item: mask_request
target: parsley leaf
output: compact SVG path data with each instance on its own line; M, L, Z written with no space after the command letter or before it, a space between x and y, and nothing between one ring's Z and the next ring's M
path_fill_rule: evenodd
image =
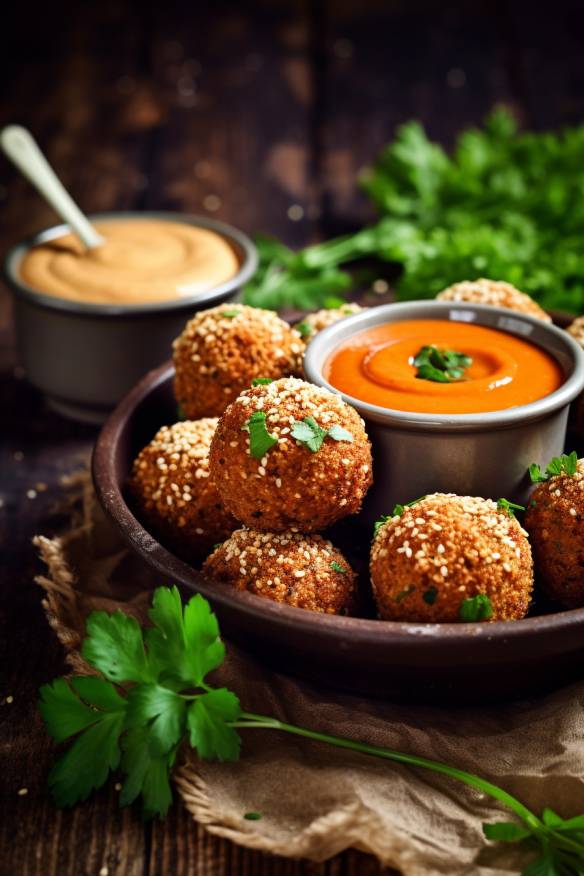
M572 451L569 455L565 454L552 458L546 468L545 473L543 473L539 465L534 463L529 466L528 472L532 483L540 483L545 482L552 477L564 474L571 477L577 473L578 457L576 451Z
M487 839L508 842L516 842L531 836L531 831L527 828L519 824L512 822L498 822L496 823L483 823L483 833Z
M262 377L258 377L253 379L251 384L253 387L263 385L268 385L275 381L271 378Z
M515 517L515 511L524 511L526 510L525 506L512 502L504 498L497 499L497 508L505 513L511 517Z
M237 309L229 309L231 310L222 311L220 315L225 318L227 318L231 319L237 317L240 313L241 312Z
M430 588L423 593L423 600L429 605L433 605L437 598L438 594L438 590L435 586L431 586Z
M196 699L189 708L187 719L191 747L196 749L200 757L208 760L216 758L222 761L234 761L238 760L241 741L239 735L227 722L237 721L241 713L239 701L235 694L225 688L212 690Z
M476 622L489 619L493 614L492 602L487 594L478 594L473 597L463 599L460 604L459 609L459 617L462 622Z
M331 569L336 572L343 574L347 573L347 569L345 568L336 561L332 561L331 564Z
M404 504L399 503L394 506L391 517L399 516L401 517L406 509L414 506L425 499L427 495L424 495Z
M88 635L83 644L81 653L88 663L101 672L108 680L119 683L125 681L146 682L154 680L155 675L145 652L141 628L136 619L118 610L111 614L102 611L92 612L87 621L87 629Z
M294 328L298 331L302 338L306 339L310 337L313 333L313 329L311 325L307 322L304 321L297 324Z
M306 416L302 422L296 421L292 424L291 435L295 440L304 445L313 453L318 452L327 437L337 441L344 441L352 443L354 439L352 434L342 427L336 424L332 426L327 430L319 426L313 416Z
M144 817L149 818L157 814L164 816L172 802L172 794L169 781L169 771L173 764L176 754L174 750L161 756L154 755L151 749L151 737L148 727L136 726L127 733L123 740L122 768L126 776L120 795L120 806L128 805L142 795Z
M418 369L416 377L436 382L443 382L448 383L464 379L464 370L472 365L472 358L465 354L450 350L440 349L434 345L426 345L421 348L414 358L413 365Z
M396 594L395 601L399 603L409 595L414 592L415 592L416 588L411 585Z
M380 519L374 523L374 538L378 535L380 529L387 521L391 519L391 517L387 515L382 515ZM401 507L403 506L398 506ZM394 510L395 512L395 507Z
M149 749L152 756L159 757L167 753L177 744L184 734L186 710L185 700L171 689L155 684L139 684L128 691L127 704L127 727L130 731L135 728L148 728L149 734Z
M278 443L278 439L274 437L268 432L266 424L266 416L264 412L258 410L253 413L242 428L250 433L250 451L252 456L260 461L270 448Z
M262 815L261 813L255 812L248 812L244 813L243 818L247 820L254 821L261 820L263 816Z
M71 806L78 801L86 799L91 792L104 784L110 772L118 767L121 755L119 740L124 726L126 703L116 692L112 685L102 679L89 677L72 679L71 688L65 679L58 679L51 685L45 685L40 689L41 699L39 707L50 734L58 743L76 735L71 747L57 760L49 775L49 785L58 806Z

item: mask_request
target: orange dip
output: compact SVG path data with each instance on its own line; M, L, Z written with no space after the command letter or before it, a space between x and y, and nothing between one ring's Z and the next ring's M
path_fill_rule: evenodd
M384 408L412 412L440 414L465 414L487 412L506 409L529 403L548 395L563 383L564 375L556 360L537 346L505 332L473 324L440 320L413 320L382 325L362 331L338 346L325 362L324 377L337 389L355 398ZM450 383L441 383L418 378L413 359L426 344L471 356L473 364L464 371L464 379Z
M108 304L138 304L189 297L219 285L234 276L239 269L239 262L235 252L226 239L216 232L186 223L150 218L126 218L117 220L97 221L95 227L105 239L104 245L87 250L75 235L69 234L34 247L23 258L19 271L21 279L30 286L48 295L71 300Z

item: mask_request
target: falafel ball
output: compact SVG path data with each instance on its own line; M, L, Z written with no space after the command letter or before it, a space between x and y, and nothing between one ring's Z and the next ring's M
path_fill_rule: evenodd
M197 313L187 324L181 335L173 343L173 356L175 369L174 394L186 417L192 419L221 415L229 404L256 378L278 378L298 371L303 345L299 334L272 311L231 303Z
M339 307L327 309L323 309L307 314L300 322L296 323L293 327L300 335L306 345L318 333L329 326L351 315L361 312L364 308L355 303L346 303Z
M562 473L537 486L532 495L525 518L525 525L531 537L537 574L542 586L550 596L569 608L584 607L584 460L580 459L574 475Z
M210 477L208 452L218 419L208 418L195 421L185 421L161 428L152 440L139 454L133 464L130 487L137 509L147 525L181 556L190 561L196 561L205 557L213 545L227 537L237 526L237 522L225 507Z
M579 316L568 326L567 330L583 349L584 347L584 316Z
M535 317L546 322L551 322L550 316L528 295L520 291L510 284L506 282L482 278L474 281L464 281L454 284L440 292L437 296L437 300L461 302L470 302L506 308Z
M380 526L371 548L370 571L374 595L381 617L390 620L425 622L455 622L461 620L461 603L481 594L489 598L493 620L512 620L524 617L528 609L533 585L533 566L529 542L519 522L490 499L436 493L427 496L390 518Z
M238 520L255 529L310 532L324 529L339 519L359 510L364 496L372 481L371 447L361 417L335 393L295 378L286 378L245 390L220 418L210 449L211 472L226 506Z
M353 610L356 599L356 576L343 556L330 542L318 535L305 535L291 532L273 533L242 528L236 531L208 557L202 569L215 581L226 583L239 590L244 590L276 602L327 614L348 614Z

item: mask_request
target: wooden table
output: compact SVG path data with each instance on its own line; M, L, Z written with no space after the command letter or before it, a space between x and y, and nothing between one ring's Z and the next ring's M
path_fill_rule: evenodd
M580 43L583 19L581 3L534 4L525 0L465 3L324 0L230 4L216 0L211 12L197 11L197 3L126 4L113 0L92 4L57 0L51 4L14 3L4 11L0 123L21 122L31 128L71 193L87 211L151 208L206 212L250 231L267 230L294 246L356 226L372 214L354 181L401 121L418 116L434 137L449 145L459 127L479 122L494 101L510 104L524 123L537 129L581 122L584 115L584 58ZM59 419L26 384L15 365L7 289L0 296L0 412L2 451L0 460L1 630L0 742L1 746L0 876L106 876L266 874L375 874L381 871L373 859L351 851L322 866L288 861L244 850L206 835L177 804L165 822L143 824L134 809L118 811L112 785L73 811L58 812L47 798L46 779L53 752L34 706L39 685L63 671L63 654L43 617L33 576L41 571L29 541L35 532L51 532L56 524L51 510L61 475L80 466L90 450L96 430ZM3 160L0 166L0 250L54 220L52 213Z

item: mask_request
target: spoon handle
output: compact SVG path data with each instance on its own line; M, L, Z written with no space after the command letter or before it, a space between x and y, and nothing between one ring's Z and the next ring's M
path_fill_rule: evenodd
M104 241L78 207L64 187L49 164L29 131L22 126L11 125L4 128L0 133L0 146L8 158L12 161L37 189L44 198L55 210L61 218L82 241L88 249L100 246Z

